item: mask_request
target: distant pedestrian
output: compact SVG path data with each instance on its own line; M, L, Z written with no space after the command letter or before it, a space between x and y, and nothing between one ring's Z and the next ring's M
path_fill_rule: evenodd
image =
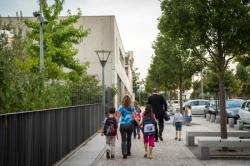
M140 127L134 119L134 116L133 119L133 131L134 139L136 139L137 135L139 140L140 138ZM134 102L135 111L136 109L135 115L137 118L140 123L141 117L141 109L139 105L139 103L136 99Z
M121 141L122 145L121 147L124 160L125 159L129 156L131 155L131 138L133 129L132 122L133 124L132 116L135 117L134 119L137 123L139 126L139 122L135 114L136 111L135 110L132 106L131 108L131 100L129 96L127 95L125 95L122 102L122 103L121 107L120 105L117 111L117 119L120 119L120 125Z
M190 106L189 104L187 107L185 119L186 123L186 126L191 126L192 118L191 104Z
M176 129L176 135L175 140L177 140L181 141L182 124L184 120L183 116L180 111L180 109L176 109L176 112L173 119L173 123Z
M151 104L152 106L153 111L158 122L159 130L156 127L155 141L158 142L158 136L160 140L163 141L162 132L163 134L164 126L164 119L165 111L167 111L167 105L165 100L163 96L158 94L157 91L157 89L154 89L152 94L148 99L148 104Z
M115 116L115 108L113 107L112 106L109 110L109 114L107 118L105 118L104 123L104 125L102 131L102 136L105 135L106 137L106 158L109 159L113 159L115 156L115 140L116 140L118 124L116 119Z
M149 104L147 104L145 108L145 110L143 114L142 121L141 125L143 126L142 128L144 144L145 153L144 156L146 158L152 159L153 147L154 149L155 143L154 145L155 140L156 128L157 125L156 120L154 114L152 110L152 106ZM149 152L148 150L149 148Z

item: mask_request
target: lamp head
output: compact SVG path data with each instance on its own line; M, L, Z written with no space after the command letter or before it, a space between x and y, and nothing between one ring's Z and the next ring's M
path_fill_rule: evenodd
M33 16L36 17L42 16L41 15L41 13L37 11L35 11L34 13L33 11Z
M111 52L112 51L104 50L97 50L95 51L98 56L100 63L104 66L106 63L108 59Z

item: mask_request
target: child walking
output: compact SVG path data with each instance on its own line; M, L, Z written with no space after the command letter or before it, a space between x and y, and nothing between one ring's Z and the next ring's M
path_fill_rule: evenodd
M156 122L155 117L152 110L152 106L149 104L147 104L144 111L142 119L142 123L143 129L142 128L143 134L144 144L145 152L144 157L147 158L152 159L152 154L154 145L156 128L155 126L157 125ZM148 150L149 148L149 152Z
M186 117L185 118L186 122L186 126L191 126L192 117L191 106L192 105L188 105L187 108Z
M176 129L176 135L175 140L177 140L181 141L181 137L182 125L184 119L182 114L180 113L180 109L177 109L175 114L174 116L173 123Z
M102 131L102 136L105 135L106 137L106 158L109 159L113 159L115 156L115 140L116 140L118 124L116 119L115 116L115 108L113 107L112 106L109 110L109 114L107 118L105 118L104 123L104 125Z
M140 138L140 128L136 121L134 120L133 121L133 132L134 138L135 140L137 135L139 140ZM134 103L135 111L136 109L135 115L137 118L140 123L141 117L141 110L139 104L137 100L135 100ZM132 118L134 119L136 118Z

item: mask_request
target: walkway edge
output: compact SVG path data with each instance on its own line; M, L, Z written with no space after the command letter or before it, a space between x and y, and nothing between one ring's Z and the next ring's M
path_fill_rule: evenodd
M91 165L92 166L96 166L102 157L105 152L106 148L104 147L100 152L95 160Z
M53 166L59 166L68 159L72 156L77 152L90 141L97 135L101 132L98 131L90 137L77 147L68 154L63 158L54 164Z

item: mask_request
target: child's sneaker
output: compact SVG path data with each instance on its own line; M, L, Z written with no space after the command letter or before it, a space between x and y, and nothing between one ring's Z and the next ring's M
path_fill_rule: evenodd
M116 157L113 155L111 155L111 159L114 159Z
M153 158L152 155L148 155L148 158L151 159Z
M110 159L110 152L108 150L106 153L106 158L109 159Z
M175 137L175 140L177 140L177 137Z
M179 138L179 141L181 141L181 138Z

